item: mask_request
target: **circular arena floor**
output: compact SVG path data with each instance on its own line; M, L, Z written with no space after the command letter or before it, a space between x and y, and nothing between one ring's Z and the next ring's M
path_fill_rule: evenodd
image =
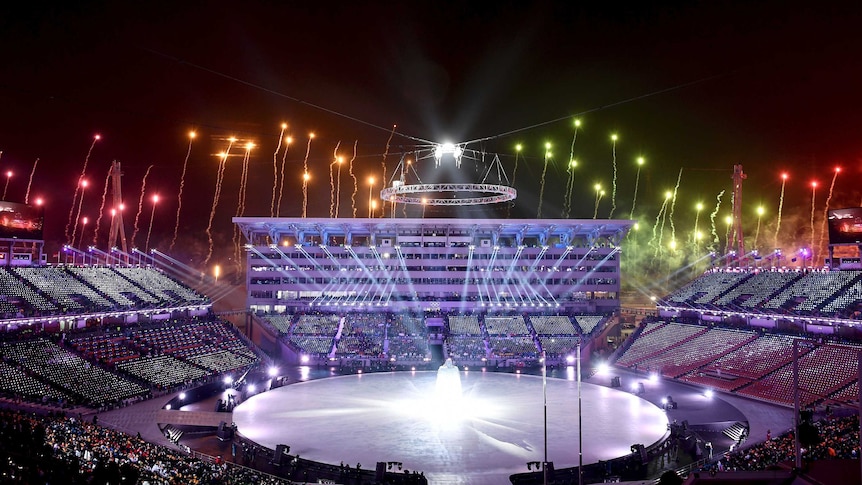
M334 377L289 385L250 397L234 409L233 418L241 435L272 449L278 444L290 445L292 453L316 461L334 464L344 461L354 467L358 461L364 469L373 469L376 462L402 462L405 469L423 471L431 484L505 484L512 473L526 472L526 462L542 461L544 456L543 387L542 377L461 370L462 398L437 397L435 393L436 372L405 372L362 374ZM668 422L665 412L656 406L629 393L582 382L583 432L583 464L629 455L631 445L637 443L648 445L660 440L666 433ZM547 379L547 457L558 468L576 466L578 462L578 411L577 384L571 371L568 379Z

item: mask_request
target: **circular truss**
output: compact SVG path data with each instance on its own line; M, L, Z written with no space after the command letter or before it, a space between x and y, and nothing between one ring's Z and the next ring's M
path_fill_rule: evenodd
M381 190L380 196L383 201L405 204L443 206L466 206L490 204L515 200L518 194L515 188L503 185L489 184L454 183L452 184L416 184L392 186ZM452 193L452 198L439 197L440 193ZM422 194L435 194L433 197ZM472 194L479 194L473 197Z

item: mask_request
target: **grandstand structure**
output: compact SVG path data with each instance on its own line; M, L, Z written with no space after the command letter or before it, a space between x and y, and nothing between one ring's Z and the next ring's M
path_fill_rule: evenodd
M862 315L862 271L833 269L739 268L713 269L657 302L658 318L643 324L615 355L614 362L617 366L659 374L665 377L784 406L793 406L798 386L799 403L804 406L823 404L851 404L859 401L859 368L862 357L859 331ZM794 364L798 366L798 384L794 382Z
M851 331L859 326L862 307L862 270L819 269L815 270L778 268L722 268L709 271L678 290L656 302L658 313L663 318L683 317L718 322L730 319L743 321L751 326L773 328L782 324L793 324L808 332L830 334Z
M233 219L246 239L248 309L267 313L304 312L311 310L339 311L383 308L392 311L492 312L496 311L610 313L620 309L620 244L633 222L625 220L514 220L421 218L358 219L237 217Z
M163 271L152 266L96 265L81 266L61 264L52 266L20 266L0 267L0 325L12 330L21 326L53 327L62 330L84 327L86 320L108 320L121 323L131 323L152 318L163 319L183 315L199 316L207 314L211 307L211 300Z

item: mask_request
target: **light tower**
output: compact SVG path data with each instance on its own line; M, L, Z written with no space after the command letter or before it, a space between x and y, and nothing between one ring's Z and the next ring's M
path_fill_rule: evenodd
M120 248L124 253L128 254L127 242L124 229L122 205L121 180L122 173L120 167L120 162L114 159L110 171L110 176L112 183L112 188L113 206L116 210L116 214L112 218L111 228L109 233L108 250L109 251L116 246L118 235L120 239Z
M733 183L732 206L732 224L730 230L730 236L728 239L728 244L727 251L736 251L736 258L741 258L745 255L742 225L742 181L748 177L743 172L742 165L738 164L734 166L734 171L732 177Z

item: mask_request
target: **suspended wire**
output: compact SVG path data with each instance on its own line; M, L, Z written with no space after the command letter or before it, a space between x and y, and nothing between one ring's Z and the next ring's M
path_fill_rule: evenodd
M138 47L143 50L155 55L171 60L177 63L187 65L194 68L238 83L246 86L251 87L300 104L367 126L380 130L392 133L404 138L423 143L433 143L433 142L396 131L392 128L389 128L374 124L347 114L327 108L317 104L308 102L261 85L191 62L145 47Z
M482 142L503 137L544 126L568 120L572 118L581 116L643 99L673 91L712 80L724 76L724 74L717 74L676 85L666 88L618 101L562 117L511 130L498 134L463 142L462 144L469 144Z

